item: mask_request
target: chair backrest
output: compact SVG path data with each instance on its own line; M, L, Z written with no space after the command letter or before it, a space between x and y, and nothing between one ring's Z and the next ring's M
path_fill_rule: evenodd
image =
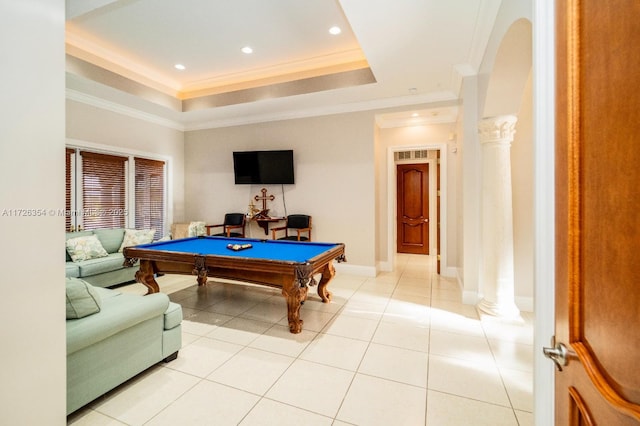
M224 225L243 225L245 222L245 214L243 213L227 213L229 214L225 214Z
M310 227L310 223L311 217L307 215L297 214L287 216L287 228L297 229L298 228L306 228Z

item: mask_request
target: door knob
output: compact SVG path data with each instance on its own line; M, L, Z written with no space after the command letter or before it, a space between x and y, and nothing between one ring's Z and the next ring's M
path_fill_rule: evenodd
M429 222L429 219L427 218L425 219L424 220L425 223Z
M544 356L552 360L558 370L558 371L562 371L562 367L568 365L568 357L567 359L568 352L567 347L562 343L555 343L555 336L550 343L554 346L552 347L543 347L543 352Z

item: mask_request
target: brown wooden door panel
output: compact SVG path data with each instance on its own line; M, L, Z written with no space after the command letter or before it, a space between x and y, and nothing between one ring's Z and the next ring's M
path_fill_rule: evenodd
M634 87L640 76L640 51L635 45L640 36L640 3L636 0L562 0L557 3L557 50L556 211L556 339L568 346L572 354L564 371L556 373L556 424L640 425L640 298L637 255L640 251L640 121L640 95Z
M429 195L428 186L429 164L401 164L397 166L397 252L402 253L429 254Z

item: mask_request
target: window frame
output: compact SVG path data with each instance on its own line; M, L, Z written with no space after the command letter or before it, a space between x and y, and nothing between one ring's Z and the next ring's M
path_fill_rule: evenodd
M150 160L164 162L163 199L163 228L160 235L167 235L172 218L172 196L171 192L172 166L171 157L153 153L125 149L121 149L75 140L68 140L65 148L74 150L71 160L72 167L71 174L71 223L74 231L83 229L82 215L74 213L83 211L82 177L83 175L81 155L81 151L114 156L127 157L127 161L125 165L125 228L135 229L135 165L134 157ZM65 227L67 233L71 231Z

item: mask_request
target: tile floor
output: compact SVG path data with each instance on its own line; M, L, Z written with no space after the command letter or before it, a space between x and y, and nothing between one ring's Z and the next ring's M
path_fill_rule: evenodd
M276 289L210 281L204 289L196 287L193 277L166 276L159 279L160 288L184 307L183 347L175 361L155 366L70 416L67 424L81 425L410 425L446 426L451 425L533 425L533 317L523 312L523 324L503 324L487 318L480 319L474 307L461 304L461 293L455 280L440 277L435 272L435 259L429 256L399 255L396 271L370 278L337 274L328 288L333 292L333 302L324 305L312 288L307 301L300 311L305 325L302 333L295 335L288 332L285 300ZM144 286L135 284L122 290L144 293Z

